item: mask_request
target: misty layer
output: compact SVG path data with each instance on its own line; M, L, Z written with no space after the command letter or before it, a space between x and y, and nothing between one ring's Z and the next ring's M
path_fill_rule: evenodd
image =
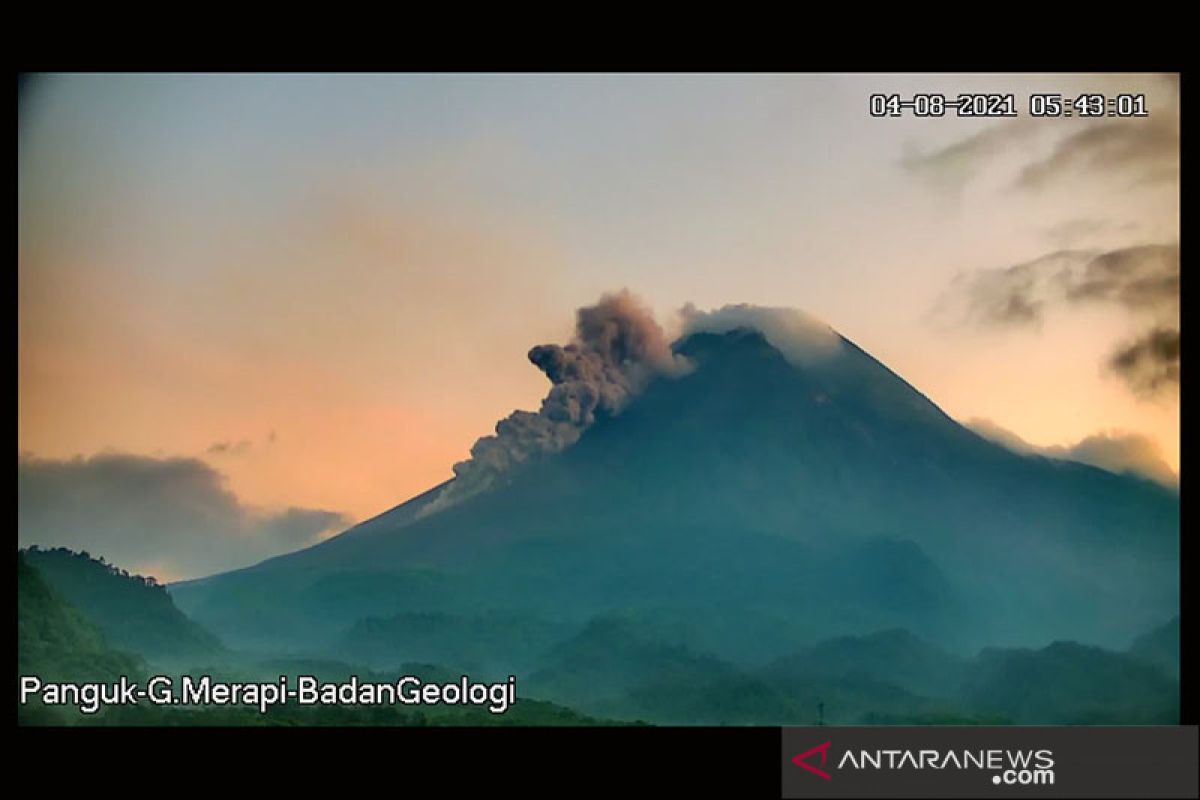
M1116 473L1130 473L1149 478L1169 487L1178 486L1178 477L1163 458L1158 443L1143 434L1116 430L1096 432L1070 445L1038 446L1026 441L1015 433L988 419L975 418L967 421L966 425L980 435L1017 453L1044 455L1052 458L1072 460L1098 467Z
M553 384L537 413L518 410L496 424L496 434L479 439L471 449L471 458L454 466L455 480L422 513L429 514L489 488L502 473L539 455L560 451L577 441L580 435L599 418L616 415L654 374L676 374L687 369L686 360L673 355L666 337L650 310L625 289L577 311L574 341L564 346L550 344L534 346L527 356Z
M787 358L793 365L804 366L821 361L837 353L841 346L841 337L829 325L806 313L793 308L756 306L747 304L730 304L713 311L704 312L689 303L681 311L685 336L697 333L723 333L739 328L748 328L761 332L768 342Z

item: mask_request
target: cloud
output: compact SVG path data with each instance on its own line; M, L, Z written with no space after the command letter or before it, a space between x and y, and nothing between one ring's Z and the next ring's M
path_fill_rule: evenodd
M201 460L190 458L157 458L121 453L107 453L58 461L20 453L18 461L18 545L62 546L89 551L131 571L155 572L167 579L199 576L254 563L264 558L315 543L325 534L346 528L352 521L340 512L300 508L270 511L245 505L225 485L223 476Z
M1020 326L1040 323L1048 309L1084 304L1104 304L1124 309L1141 329L1134 341L1117 347L1106 363L1107 368L1122 379L1139 395L1150 396L1178 385L1179 372L1180 254L1178 243L1164 244L1142 244L1104 251L1086 250L1060 250L1017 265L977 271L956 277L935 311L954 306L963 308L966 322L987 326Z
M1061 275L1065 297L1072 301L1105 301L1117 304L1134 313L1147 312L1154 315L1178 313L1180 293L1180 255L1178 244L1149 244L1115 249L1085 259L1081 268L1072 273Z
M964 306L966 321L985 326L1018 326L1041 323L1044 309L1052 294L1051 279L1062 272L1069 263L1078 259L1080 254L1075 251L1056 251L1026 262L999 268L986 269L959 275L954 278L942 303L946 305Z
M1145 477L1170 487L1178 486L1178 477L1164 460L1156 442L1143 434L1119 431L1102 431L1088 436L1069 446L1038 447L1026 441L1016 434L990 420L977 418L967 421L966 425L977 433L1015 452L1023 454L1034 454L1084 463L1116 473L1130 473Z
M495 435L481 437L471 448L471 458L454 466L455 480L421 511L422 515L434 513L488 488L502 475L512 468L544 454L557 452L573 444L597 419L617 414L652 375L676 373L687 368L686 360L673 355L663 331L648 308L625 288L618 292L602 296L596 304L580 308L576 314L576 329L573 341L565 346L550 344L534 346L528 353L529 361L539 368L553 384L537 412L518 410L495 424Z
M973 418L965 421L964 425L982 436L1015 452L1025 454L1040 452L1040 449L1025 440L1012 431L987 418Z
M1113 76L1113 85L1100 91L1109 97L1132 93L1144 94L1151 109L1148 117L1104 118L1074 116L1074 120L1059 120L1061 125L1047 127L1045 120L1024 115L994 125L940 147L923 151L910 148L899 163L910 173L939 186L960 189L1002 158L1017 170L1011 184L1019 191L1036 192L1084 178L1117 178L1127 187L1178 183L1180 165L1179 76L1175 75L1141 76L1136 89L1129 83L1131 76ZM1040 146L1041 137L1053 135L1066 127L1048 149Z
M1180 143L1177 121L1168 117L1108 122L1087 127L1060 140L1046 157L1027 164L1020 172L1015 182L1018 188L1034 191L1046 188L1049 184L1068 178L1093 174L1107 175L1116 174L1125 175L1132 183L1145 184L1178 179Z
M1143 244L1104 251L1071 249L1055 251L1026 262L1004 267L980 270L955 277L949 293L965 304L968 317L976 322L988 324L1030 323L1040 321L1044 308L1053 304L1100 302L1116 305L1132 313L1156 318L1179 313L1180 257L1178 244Z
M1065 221L1048 227L1043 230L1043 235L1061 249L1068 248L1082 240L1088 239L1108 233L1129 233L1135 231L1138 227L1137 223L1129 222L1118 224L1109 219L1097 218L1078 218Z
M1064 457L1090 464L1115 472L1133 472L1170 486L1178 484L1178 478L1162 458L1158 445L1148 437L1136 433L1102 432L1084 438L1066 450Z
M215 442L207 448L206 452L211 455L220 455L237 456L246 454L251 450L252 444L249 440L244 439L236 441L225 441Z
M339 532L349 526L353 521L348 515L337 512L296 507L291 507L275 513L258 516L256 535L269 542L276 543L286 552L304 547L319 541L323 533Z
M1157 327L1148 331L1130 343L1122 346L1109 357L1108 366L1112 371L1121 376L1136 393L1145 396L1154 396L1169 388L1178 389L1180 378L1180 331L1174 328Z
M1013 146L1025 140L1036 131L1029 118L1021 117L992 126L945 146L925 152L911 151L901 159L901 166L912 174L925 178L936 184L953 188L960 188L980 173L991 160L1012 150Z
M684 335L700 332L723 333L736 328L750 328L760 331L771 345L778 349L791 363L803 366L821 360L838 352L843 339L829 325L806 313L793 308L755 306L746 304L727 305L714 311L700 311L689 303L680 310Z

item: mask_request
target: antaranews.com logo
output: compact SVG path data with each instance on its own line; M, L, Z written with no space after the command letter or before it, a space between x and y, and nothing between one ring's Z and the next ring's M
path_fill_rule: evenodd
M848 749L830 758L831 741L826 741L793 757L792 763L819 779L830 781L841 771L889 771L912 770L978 771L991 774L990 780L993 785L1053 785L1055 777L1053 751L1046 749L917 749Z

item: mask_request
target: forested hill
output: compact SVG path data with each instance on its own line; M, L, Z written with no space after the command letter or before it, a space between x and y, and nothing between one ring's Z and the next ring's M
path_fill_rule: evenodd
M92 556L62 548L45 550L33 548L22 552L29 565L35 568L45 581L82 615L97 626L114 647L134 651L150 659L185 659L218 653L223 649L218 639L179 610L164 587L151 578L131 574Z
M17 565L18 612L18 676L36 676L46 682L65 680L116 681L121 675L136 679L143 674L143 667L136 657L111 648L97 627L79 614L27 562L23 554L18 552ZM27 706L18 705L18 721L24 724L38 722L62 722L61 715L34 703Z

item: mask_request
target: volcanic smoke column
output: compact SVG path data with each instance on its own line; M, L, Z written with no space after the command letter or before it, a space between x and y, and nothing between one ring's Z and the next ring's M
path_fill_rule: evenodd
M496 424L496 434L480 438L471 448L471 458L454 466L455 480L421 513L426 514L442 509L490 487L502 473L538 455L560 451L577 441L583 431L601 417L615 415L655 374L676 374L687 369L686 359L673 355L663 331L650 312L633 294L626 290L602 296L598 303L577 310L575 337L569 345L537 345L528 352L529 360L546 374L553 385L536 413L518 410Z

